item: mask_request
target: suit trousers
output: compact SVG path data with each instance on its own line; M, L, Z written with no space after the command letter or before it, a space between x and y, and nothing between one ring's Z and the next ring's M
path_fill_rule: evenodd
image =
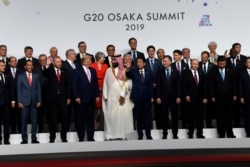
M61 125L61 131L60 136L62 140L66 140L67 139L68 121L67 107L66 100L62 98L60 94L59 93L55 101L54 102L50 102L48 103L49 109L48 107L49 117L49 124L50 140L55 140L56 136L56 132L57 126L58 121L60 121Z
M25 107L21 110L22 124L22 139L23 141L27 141L28 140L27 129L28 120L30 119L31 121L31 127L32 125L31 134L31 139L33 140L37 140L36 134L37 132L37 108L35 104L32 104L28 106L23 106Z
M243 115L244 125L247 137L250 137L250 101L247 101L243 106Z
M10 107L6 105L1 105L0 108L0 140L2 140L2 132L1 123L3 123L4 131L4 139L5 141L9 141L10 131L9 133L10 123Z
M85 130L87 133L87 139L91 141L92 139L93 141L94 133L94 116L95 106L95 102L96 101L92 100L88 102L82 102L77 106L76 119L77 123L76 121L77 131L78 137L80 141L83 141L85 136Z
M175 99L169 100L165 99L162 99L161 102L161 123L163 131L163 136L167 136L168 132L167 132L169 128L169 110L171 114L172 130L173 136L177 136L178 130L178 122L179 118L178 109L178 105L176 103Z
M151 138L152 119L151 106L151 99L141 99L143 100L138 100L134 101L134 107L136 115L137 127L137 129L138 137L142 139L143 137L143 128L145 128L146 136L147 138Z

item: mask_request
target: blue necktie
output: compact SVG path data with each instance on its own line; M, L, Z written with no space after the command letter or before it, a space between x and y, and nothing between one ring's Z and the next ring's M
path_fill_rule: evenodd
M136 62L136 54L134 50L132 55L133 57L133 61Z
M222 68L220 73L223 80L224 82L225 76L225 75L223 70Z
M170 77L170 74L169 69L166 69L166 75L168 81Z

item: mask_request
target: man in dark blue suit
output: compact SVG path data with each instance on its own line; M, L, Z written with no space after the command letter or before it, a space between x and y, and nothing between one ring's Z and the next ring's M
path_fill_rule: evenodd
M83 41L79 42L78 45L79 52L76 56L76 62L80 67L81 65L81 59L84 58L82 57L86 55L91 57L91 60L93 64L95 61L95 59L93 55L86 52L87 50L87 44Z
M10 118L10 106L12 98L10 81L8 76L4 75L5 69L5 62L2 60L0 60L0 126L2 121L3 121L4 129L4 144L10 144L9 141L9 136ZM2 130L0 127L0 145L2 142Z
M25 71L24 65L25 65L27 60L29 60L33 62L33 65L34 67L39 66L39 62L38 59L33 57L33 48L30 46L26 46L24 49L25 57L22 58L18 60L18 62L17 67Z
M137 39L132 37L133 38L130 38L128 42L131 50L127 53L127 54L131 55L132 59L132 62L135 66L136 64L136 58L139 57L144 57L145 59L144 53L143 53L139 51L137 51Z
M152 115L151 110L151 103L154 101L153 96L153 80L151 72L146 70L145 68L145 64L146 60L142 57L138 57L137 60L137 69L133 69L126 72L127 76L132 79L132 88L130 97L133 101L135 106L134 107L134 108L136 115L137 124L138 140L142 140L143 138L143 127L145 128L146 134L147 139L151 140L152 139L151 134Z
M173 57L175 62L173 63L172 63L171 67L173 70L177 70L179 74L180 78L181 83L182 81L182 79L184 71L189 69L188 65L183 61L182 60L182 51L177 49L173 51ZM187 109L187 101L186 103L185 98L186 97L182 96L181 102L181 106L180 104L178 110L180 110L182 122L182 128L186 128L188 127L187 112L189 112L185 109Z
M21 112L22 122L22 140L21 144L27 144L28 142L27 127L28 118L30 117L31 122L32 126L32 130L31 139L32 139L31 143L39 143L36 136L37 130L37 107L41 107L41 89L39 75L35 73L32 72L33 68L33 63L30 59L25 62L24 68L27 70L25 72L19 75L17 83L18 105L22 110Z
M156 128L159 129L161 128L161 121L160 110L160 106L157 102L156 104L156 95L157 83L156 85L157 76L158 72L163 68L161 60L155 58L155 47L153 45L149 45L147 48L148 59L147 57L146 62L145 69L151 73L153 77L153 93L154 103L153 108L154 116L156 124Z
M82 66L74 70L72 74L72 81L73 97L75 100L77 104L76 121L78 138L81 143L84 139L85 135L85 129L86 127L87 135L87 140L90 141L94 141L94 119L95 103L99 101L99 89L96 72L94 69L90 68L91 62L91 57L89 56L84 56L82 60Z
M11 120L10 118L11 126L11 133L17 133L15 132L21 133L21 112L19 107L18 109L17 96L17 79L20 74L24 72L24 71L18 68L17 67L17 61L16 57L11 56L9 59L9 68L7 68L5 72L8 77L9 78L12 89L12 94L11 111Z
M163 135L162 139L167 139L169 120L169 109L171 113L172 127L172 131L173 137L174 139L178 139L178 135L177 137L178 131L178 105L181 101L181 89L179 76L178 71L174 70L171 68L172 58L169 56L165 56L163 59L164 69L160 70L157 79L157 103L162 105L161 106L161 123L163 131Z
M202 51L201 54L201 62L200 60L198 70L202 72L203 73L205 77L206 83L209 83L210 79L211 72L215 66L213 62L212 64L209 60L209 57L210 55L208 51ZM212 119L215 119L215 107L214 103L211 102L210 98L208 98L207 104L203 104L203 110L205 115L206 123L206 128L212 128ZM209 92L207 92L207 96L209 97ZM208 89L208 85L210 84L207 84L207 91Z
M250 137L250 57L247 57L246 60L246 64L245 62L246 69L245 69L240 72L240 75L239 80L240 78L239 85L239 96L240 102L243 106L243 115L244 125L247 137Z

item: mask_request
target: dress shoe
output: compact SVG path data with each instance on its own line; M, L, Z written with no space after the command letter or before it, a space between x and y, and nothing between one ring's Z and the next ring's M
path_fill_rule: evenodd
M167 139L167 135L163 135L162 139Z
M236 138L236 136L234 135L228 135L227 138Z
M179 139L179 138L176 134L175 136L174 134L173 139Z
M197 138L201 139L205 139L205 136L201 135L197 135Z
M23 144L28 144L28 141L26 140L24 140L20 143Z
M152 140L153 139L150 135L148 138L147 136L147 140Z
M83 142L84 140L83 139L79 139L79 142Z
M138 137L138 140L143 140L143 137Z
M189 139L193 139L193 135L189 134L188 137Z
M34 144L39 144L40 142L36 140L32 140L31 143Z
M92 138L91 138L89 139L87 140L89 141L96 141Z
M4 143L6 145L10 145L10 142L7 140L5 140Z
M50 139L49 143L54 143L56 141L54 139Z
M69 141L66 139L62 139L63 144L64 143L67 143Z

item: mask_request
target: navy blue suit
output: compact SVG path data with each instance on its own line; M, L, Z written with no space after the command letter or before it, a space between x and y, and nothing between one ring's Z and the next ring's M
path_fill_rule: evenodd
M82 62L80 53L79 52L76 56L76 60L75 63L79 65L77 66L81 66ZM93 55L88 53L86 53L87 56L91 56L91 60L93 64L95 61L95 59Z
M22 138L23 142L28 140L27 129L28 116L30 116L31 121L32 125L32 134L31 136L32 140L36 140L37 124L37 103L41 103L42 100L41 95L41 89L39 75L35 73L32 73L32 85L30 86L28 82L28 78L26 72L24 72L18 76L17 85L17 87L18 103L22 103L24 107L21 112L22 120Z
M250 138L250 78L249 71L250 69L246 69L241 71L239 79L240 79L239 84L239 99L242 98L244 98L245 103L243 105L243 115L245 130L248 138L249 136Z
M134 107L137 123L137 128L138 136L140 140L143 138L143 127L145 128L146 134L147 139L152 139L151 134L151 123L152 119L151 112L151 98L153 98L153 80L151 72L145 69L144 76L144 81L142 81L139 69L133 69L135 70L131 70L126 73L127 76L132 79L132 88L130 97L133 101L135 106Z
M130 50L127 54L131 55L133 62L132 60L132 64L136 65L137 64L136 59L137 58L139 57L144 59L145 58L144 53L138 51L134 51L136 52L136 57L134 60L133 53L132 54Z
M11 87L10 78L7 76L3 74L2 74L4 79L2 80L0 80L0 126L2 121L3 121L4 129L4 141L5 143L9 141L9 136L10 118L10 107L12 96L12 91ZM0 141L2 141L2 130L0 127Z
M163 131L163 138L166 138L168 133L169 115L169 109L170 109L172 121L172 131L174 138L177 138L178 128L178 106L176 102L176 98L181 98L181 89L180 80L179 76L178 71L171 69L169 80L166 75L166 70L165 68L161 70L160 69L157 79L157 98L161 98L161 123Z
M80 104L77 104L76 120L77 130L79 141L83 141L84 140L85 132L85 126L87 133L87 137L89 141L93 141L94 133L94 113L96 98L99 97L99 89L97 77L96 72L93 68L89 68L91 76L91 80L89 82L86 72L85 72L83 67L81 66L73 71L72 76L72 82L73 98L75 99L80 98Z

